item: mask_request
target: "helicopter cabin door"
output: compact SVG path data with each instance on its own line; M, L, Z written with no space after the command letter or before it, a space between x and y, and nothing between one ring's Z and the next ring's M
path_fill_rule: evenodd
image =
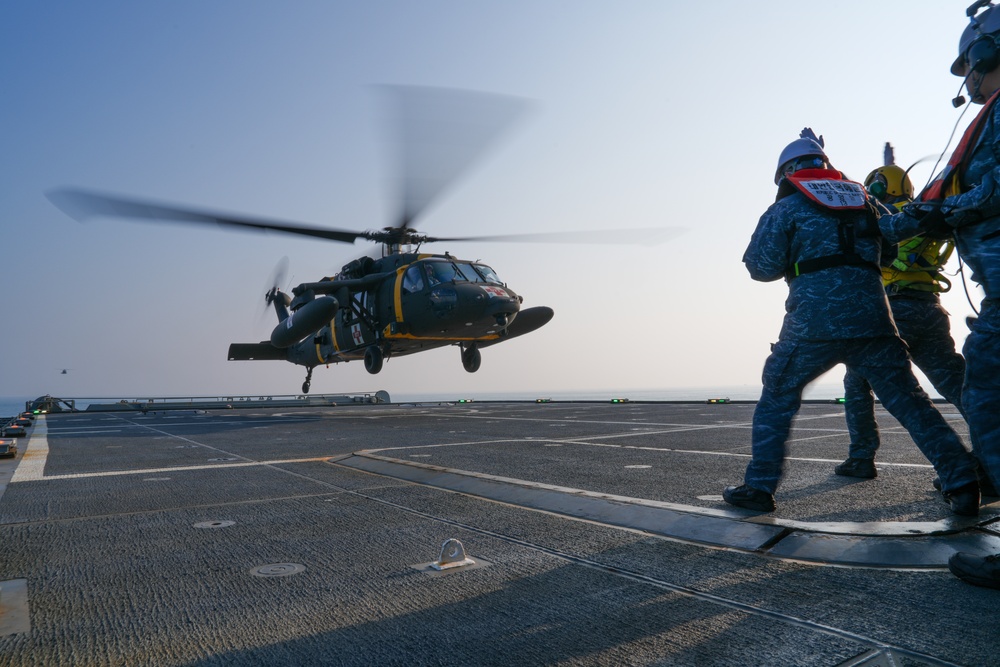
M403 274L400 291L399 310L396 314L396 332L411 335L423 329L425 324L424 320L427 316L429 305L428 294L429 290L426 272L427 263L419 262L409 266Z
M363 349L377 341L371 325L376 311L374 293L369 290L351 293L351 307L347 309L339 309L336 319L336 334L338 350L342 353L348 353L353 350Z

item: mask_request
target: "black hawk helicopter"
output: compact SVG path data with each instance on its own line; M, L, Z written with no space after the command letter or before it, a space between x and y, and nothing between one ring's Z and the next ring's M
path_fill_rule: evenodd
M284 360L307 368L302 391L308 394L314 367L363 359L368 373L379 373L387 359L450 345L459 346L464 369L471 373L480 369L482 349L537 330L551 320L555 311L545 306L522 308L523 298L504 283L489 265L444 254L420 253L423 243L472 241L651 244L677 232L672 228L460 237L434 237L417 232L411 225L430 202L520 111L521 102L512 98L462 91L406 87L389 88L399 103L402 138L402 210L395 225L378 230L358 231L334 229L171 205L78 189L61 188L45 193L51 202L75 220L104 216L221 226L239 229L285 233L350 244L361 238L381 245L380 257L365 256L345 264L336 275L292 287L290 296L278 289L284 269L279 264L264 300L274 308L278 321L268 341L230 344L228 360ZM461 122L441 122L449 114L462 116Z

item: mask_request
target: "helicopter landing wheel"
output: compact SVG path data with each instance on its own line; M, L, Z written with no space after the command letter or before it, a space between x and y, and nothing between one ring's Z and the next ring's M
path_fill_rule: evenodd
M365 349L364 364L367 371L371 374L376 374L380 372L382 368L384 359L382 351L376 344Z
M463 346L461 356L464 369L468 372L471 373L478 371L481 365L481 354L477 346L473 343L467 348Z
M313 369L309 368L307 371L307 375L305 380L302 386L302 390L303 394L308 394L310 389L311 383L311 377Z

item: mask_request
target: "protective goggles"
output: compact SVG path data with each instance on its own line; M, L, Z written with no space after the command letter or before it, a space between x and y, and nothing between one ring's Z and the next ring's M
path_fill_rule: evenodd
M805 169L821 169L828 168L827 160L822 156L814 155L800 157L787 163L782 173L786 175Z

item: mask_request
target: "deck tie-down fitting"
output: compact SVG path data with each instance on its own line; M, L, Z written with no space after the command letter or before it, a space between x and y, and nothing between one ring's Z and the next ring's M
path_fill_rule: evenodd
M460 541L451 537L442 544L441 553L438 561L431 563L430 566L438 571L442 570L471 565L475 564L476 560L467 557L464 547Z

